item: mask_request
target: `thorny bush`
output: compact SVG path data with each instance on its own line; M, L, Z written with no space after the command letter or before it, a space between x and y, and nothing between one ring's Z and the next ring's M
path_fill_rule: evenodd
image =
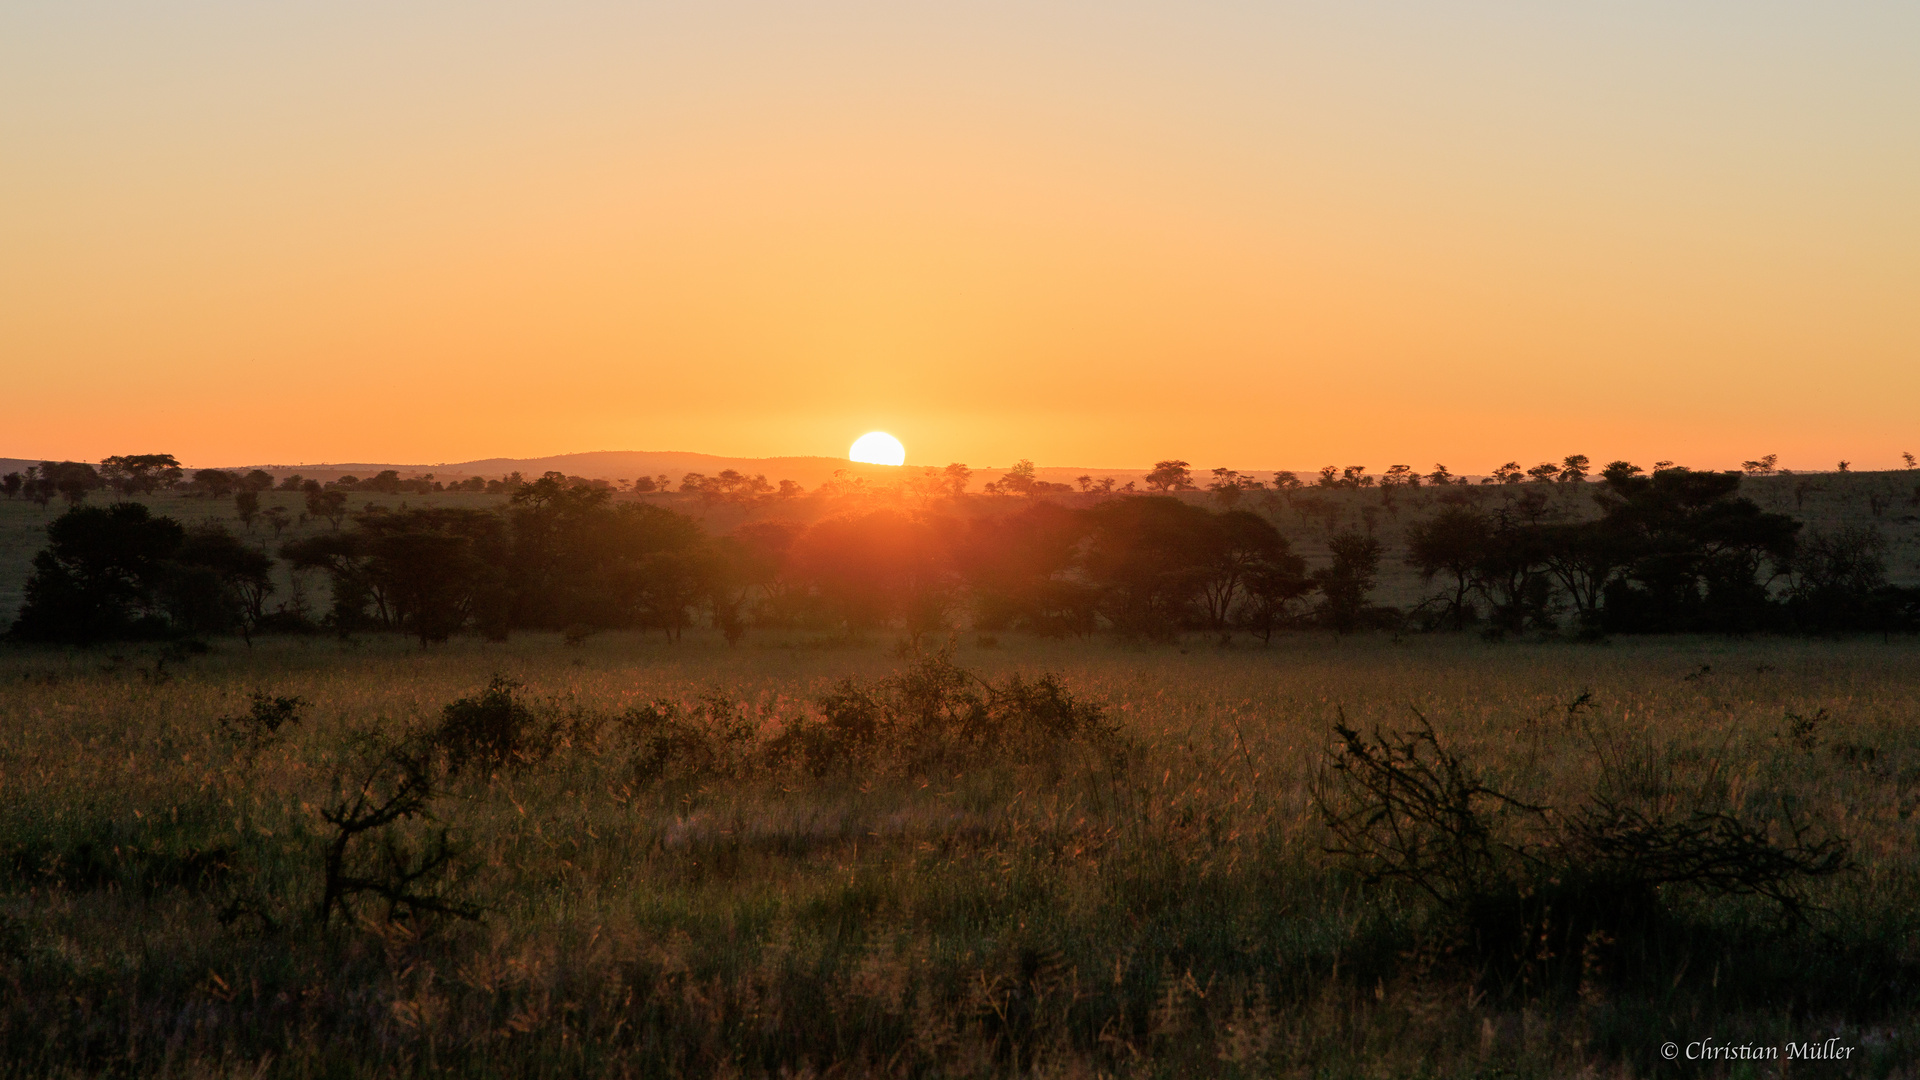
M1599 950L1641 948L1672 927L1674 893L1757 898L1772 909L1782 930L1801 926L1807 913L1804 884L1851 869L1847 843L1838 839L1817 839L1788 812L1766 821L1713 804L1698 792L1687 806L1668 785L1650 786L1597 744L1599 782L1580 803L1562 808L1528 803L1488 786L1473 765L1441 743L1427 719L1415 711L1419 726L1405 733L1375 731L1371 737L1338 722L1330 760L1311 793L1332 838L1329 852L1345 857L1369 880L1406 882L1435 901L1456 944L1482 968L1532 986L1552 957L1578 958L1590 969Z

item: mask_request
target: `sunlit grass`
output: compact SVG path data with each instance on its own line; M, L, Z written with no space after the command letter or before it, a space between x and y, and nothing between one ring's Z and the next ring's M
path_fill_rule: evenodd
M1818 971L1821 997L1795 999L1773 960L1737 952L1672 957L1666 989L1500 1000L1445 965L1414 898L1362 882L1330 856L1308 793L1334 721L1403 728L1415 707L1498 788L1542 802L1568 802L1593 783L1595 736L1655 755L1688 783L1723 783L1738 806L1788 798L1808 820L1851 841L1862 871L1817 886L1819 933L1913 960L1920 777L1920 654L1912 643L1674 640L1595 647L1299 636L1263 649L1007 640L999 649L961 644L955 660L986 677L1057 670L1076 697L1106 702L1121 748L999 761L940 775L760 773L639 783L611 729L584 735L540 763L449 780L434 809L468 850L452 890L489 910L480 924L449 921L316 923L318 809L357 732L421 730L500 673L551 713L606 718L655 699L688 701L717 688L776 726L844 677L879 678L905 663L888 647L763 640L747 647L610 634L568 648L551 636L419 650L396 640L223 642L213 655L158 664L155 650L0 653L0 843L5 845L0 954L13 991L0 1011L0 1056L22 1071L223 1072L779 1074L846 1064L848 1074L1354 1074L1655 1071L1662 1039L1823 1038L1839 1026L1877 1062L1905 1060L1912 988L1841 986ZM249 759L217 730L256 690L307 699L306 721ZM1825 711L1806 749L1786 719ZM277 922L220 916L240 896ZM1732 927L1745 917L1736 902L1709 916Z

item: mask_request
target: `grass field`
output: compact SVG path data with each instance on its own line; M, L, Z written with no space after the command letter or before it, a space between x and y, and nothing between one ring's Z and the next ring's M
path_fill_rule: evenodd
M913 763L883 756L838 773L684 754L664 769L630 718L654 700L746 719L735 748L763 745L847 677L874 681L911 665L890 647L755 638L738 650L693 633L681 644L609 633L573 647L539 636L420 650L395 639L224 642L202 657L165 656L155 649L0 652L1 1060L12 1074L253 1075L1246 1075L1355 1076L1776 1075L1778 1064L1663 1062L1662 1042L1773 1045L1835 1039L1854 1050L1846 1063L1794 1062L1795 1075L1912 1075L1920 982L1920 647L1913 642L1621 641L1604 647L1297 635L1266 649L961 640L953 661L989 680L1056 671L1074 700L1103 704L1114 735ZM1854 869L1806 883L1804 924L1777 923L1763 899L1664 887L1659 928L1503 960L1448 922L1428 897L1334 854L1310 793L1341 717L1361 731L1409 729L1416 709L1488 785L1526 801L1572 807L1624 760L1665 793L1760 817L1784 807L1810 834L1847 840ZM492 768L435 763L425 811L355 839L365 876L420 855L444 827L455 857L416 883L419 895L482 909L481 919L388 913L371 894L322 922L329 811L370 775L375 796L393 790L379 748L441 724L447 703L480 694L496 674L515 680L550 742ZM305 699L304 719L250 745L229 737L219 718L246 716L253 692Z

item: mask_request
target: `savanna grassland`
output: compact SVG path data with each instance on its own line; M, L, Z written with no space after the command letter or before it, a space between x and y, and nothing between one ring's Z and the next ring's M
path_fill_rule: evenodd
M1841 1042L1848 1062L1793 1061L1796 1074L1911 1075L1920 984L1920 649L1913 640L1667 639L1489 645L1467 636L1279 635L1270 647L961 639L949 656L758 634L736 649L694 631L679 643L609 632L568 647L555 634L417 648L396 637L221 641L206 655L158 645L0 652L0 1060L13 1075L895 1075L1358 1076L1773 1075L1777 1064L1663 1062L1660 1045ZM1357 846L1352 826L1373 750L1453 802L1401 819L1427 853Z

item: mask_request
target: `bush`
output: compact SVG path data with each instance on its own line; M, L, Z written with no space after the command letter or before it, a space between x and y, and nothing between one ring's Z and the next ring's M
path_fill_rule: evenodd
M1601 953L1616 948L1643 954L1656 936L1675 929L1670 893L1755 898L1771 908L1781 927L1798 927L1806 915L1804 884L1851 868L1845 841L1813 838L1793 820L1775 824L1699 803L1684 811L1661 782L1631 781L1603 754L1599 786L1567 810L1531 804L1487 786L1471 765L1442 745L1424 716L1412 732L1363 734L1338 723L1332 759L1312 794L1333 839L1328 851L1343 856L1370 881L1400 881L1435 901L1443 931L1486 973L1509 977L1509 985L1536 986L1571 967L1549 960L1579 958L1581 978L1591 976Z
M250 710L245 716L221 718L218 723L222 733L250 753L258 752L278 741L280 729L287 726L299 724L303 718L300 712L311 703L300 697L274 697L261 690L252 693Z
M1072 743L1105 743L1115 732L1101 704L1077 701L1052 672L1029 681L1014 673L996 686L953 664L947 650L924 658L905 671L869 684L850 678L816 701L819 717L796 717L768 747L768 756L776 764L795 763L819 776L853 767L879 767L910 774L987 760L1029 758Z
M431 743L446 753L449 772L456 775L471 764L490 769L516 763L538 761L552 752L556 740L553 725L542 723L534 711L514 697L523 684L496 674L479 696L458 699L443 708L441 721L431 734Z

